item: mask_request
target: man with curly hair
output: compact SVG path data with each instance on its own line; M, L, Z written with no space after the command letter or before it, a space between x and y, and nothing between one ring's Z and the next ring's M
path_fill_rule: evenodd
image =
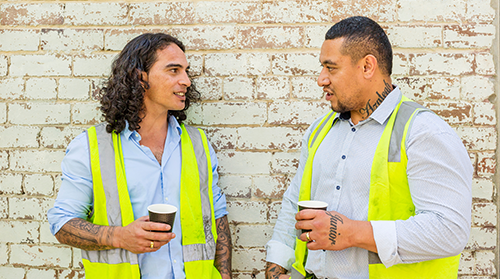
M183 124L189 105L199 99L200 95L188 75L189 65L186 58L184 45L176 38L162 33L148 34L138 36L127 44L112 65L112 73L100 93L101 110L106 122L92 127L74 139L68 147L62 163L62 182L54 207L49 210L48 217L52 232L61 243L82 249L83 262L87 279L98 278L163 278L231 278L231 239L228 225L225 196L218 187L217 160L215 153L202 130ZM150 222L147 207L152 204L171 204L178 208L173 228L166 224Z

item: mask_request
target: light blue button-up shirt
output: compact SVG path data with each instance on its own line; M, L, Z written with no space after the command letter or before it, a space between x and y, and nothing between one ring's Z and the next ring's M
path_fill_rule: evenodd
M401 263L411 263L458 255L466 244L469 236L471 216L471 189L473 169L467 152L460 139L450 126L432 112L422 112L415 117L406 140L408 162L407 173L411 196L416 210L416 215L404 221L371 221L375 241L380 259L386 267ZM396 87L369 118L354 125L349 118L341 117L330 130L319 147L313 161L311 199L324 201L329 204L327 210L338 212L353 220L367 220L371 167L376 147L389 118L402 96L400 90ZM279 264L289 270L294 260L294 251L296 231L294 225L301 180L308 154L307 144L311 130L323 117L319 117L306 132L302 142L301 156L297 173L283 197L282 208L275 226L272 238L267 244L267 261ZM339 251L310 250L305 268L309 273L313 273L319 278L368 278L368 250L354 247Z
M181 128L174 117L170 115L168 123L168 132L160 165L149 148L140 145L141 135L135 131L130 131L127 126L120 134L126 171L127 183L135 219L148 215L147 205L158 203L170 204L180 208L181 151L180 142ZM86 219L93 199L92 182L87 136L83 132L73 140L68 147L62 163L62 183L54 207L47 212L51 231L55 235L65 223L74 218ZM143 279L158 279L185 278L181 241L182 237L180 218L176 215L173 231L176 235L174 239L154 253L139 254L139 263ZM213 196L215 219L220 218L227 214L225 196L217 186L218 178L217 168L218 162L214 151L209 143L209 146L213 175Z

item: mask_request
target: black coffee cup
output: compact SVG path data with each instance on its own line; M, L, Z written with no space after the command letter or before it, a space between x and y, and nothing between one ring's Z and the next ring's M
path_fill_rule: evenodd
M149 217L151 222L155 222L162 223L170 225L170 230L166 231L154 231L153 229L153 232L170 232L172 231L176 213L178 209L174 206L166 204L154 204L149 206L148 205Z
M298 203L299 211L306 209L320 210L324 210L326 211L328 205L326 202L313 200L306 200L304 201L299 201ZM303 228L302 233L305 233L310 231L312 230L304 230Z

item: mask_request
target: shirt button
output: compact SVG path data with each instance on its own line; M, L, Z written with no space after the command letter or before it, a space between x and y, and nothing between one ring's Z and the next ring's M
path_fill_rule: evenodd
M173 260L174 263L176 263L176 260Z
M167 201L168 201L168 197L164 199L166 200Z
M342 159L346 159L346 156L344 155L342 155Z
M136 134L135 133L135 137L138 137L140 135Z
M351 129L353 133L354 132L357 130L354 128Z
M341 187L340 186L336 186L336 189L339 190L340 190Z

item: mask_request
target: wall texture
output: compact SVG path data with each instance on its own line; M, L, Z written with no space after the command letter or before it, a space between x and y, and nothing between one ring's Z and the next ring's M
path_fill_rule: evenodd
M280 198L294 174L297 164L302 133L313 120L328 110L329 105L322 101L322 90L315 84L320 68L318 57L325 31L335 22L350 15L365 15L373 18L386 29L394 48L394 82L400 86L406 96L423 103L445 119L463 139L474 167L472 228L470 240L461 258L460 278L498 278L497 183L496 175L497 123L495 82L496 36L495 14L499 2L487 0L414 0L206 1L157 2L147 1L63 1L0 1L0 278L83 278L79 250L58 243L49 231L45 213L55 199L60 183L60 165L66 145L85 128L100 121L98 105L92 97L103 77L108 75L111 61L128 40L144 32L166 32L179 37L188 48L188 58L204 100L189 111L190 123L206 129L219 157L220 185L227 196L234 246L233 266L236 278L264 278L265 252L263 247L269 238L280 207Z

